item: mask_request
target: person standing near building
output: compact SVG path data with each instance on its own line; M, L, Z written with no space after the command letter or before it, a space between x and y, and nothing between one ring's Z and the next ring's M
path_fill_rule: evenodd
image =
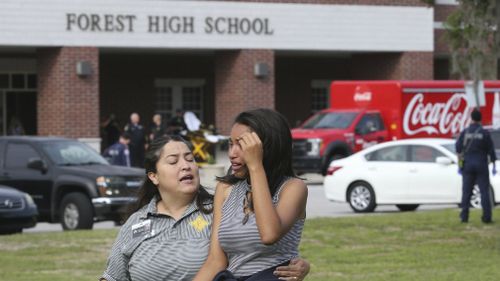
M103 131L104 135L104 147L108 147L114 144L118 141L121 134L121 130L119 125L114 114L110 114L106 119L106 120L101 123L101 127Z
M130 137L130 141L129 145L131 166L136 167L143 167L144 156L145 152L146 136L144 127L140 123L140 118L139 114L134 112L130 116L130 122L125 126L124 130Z
M104 151L103 156L110 159L109 162L113 165L126 166L131 167L130 156L130 152L128 147L129 141L130 143L130 138L128 134L124 133L119 137L119 141L109 147Z
M166 133L162 120L162 116L159 114L154 114L152 119L152 123L150 127L149 138L149 142L151 142L155 139L166 135Z
M8 135L15 135L19 136L20 135L25 135L25 131L23 126L21 122L16 116L12 116L10 121L8 131Z
M187 127L184 121L183 110L179 108L179 109L176 110L176 115L172 117L169 121L168 128L169 134L176 135L180 135L180 134L183 130L187 130Z
M474 109L471 114L471 125L463 131L461 133L456 143L456 151L458 154L463 153L464 157L463 165L461 169L462 177L462 197L461 206L462 210L460 214L461 222L467 223L469 218L469 206L474 184L478 184L480 190L482 210L483 210L482 219L484 223L492 223L492 205L490 197L490 185L488 163L490 160L493 164L492 169L492 174L496 175L496 164L495 166L496 157L493 142L489 133L480 124L482 117L479 110Z

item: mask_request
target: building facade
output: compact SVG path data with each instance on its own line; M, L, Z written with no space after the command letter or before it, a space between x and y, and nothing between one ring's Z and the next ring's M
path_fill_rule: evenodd
M440 38L443 31L442 23L457 4L452 0L438 0L433 8L418 0L304 0L224 1L98 0L78 1L56 0L2 0L0 6L0 134L8 134L14 119L20 120L27 134L62 136L83 139L100 145L102 121L113 113L123 127L132 112L139 112L143 125L148 126L154 113L160 113L166 121L179 109L194 112L204 124L213 124L219 134L228 134L232 120L238 112L251 108L262 107L273 108L284 114L293 126L329 104L328 85L333 80L391 79L414 80L449 79L447 46Z

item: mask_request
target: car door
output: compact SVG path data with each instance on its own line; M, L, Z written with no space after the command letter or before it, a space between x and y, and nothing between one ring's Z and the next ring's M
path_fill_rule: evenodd
M367 171L370 175L369 182L372 186L374 188L377 204L399 203L403 203L407 200L407 196L409 185L408 150L407 145L392 145L374 151L366 155L367 163Z
M456 202L457 193L460 193L460 177L458 174L456 165L448 164L440 164L436 162L436 157L447 157L446 155L431 145L410 145L410 174L411 194L415 199L415 203L449 203Z
M7 185L14 187L31 195L37 205L40 215L50 215L50 198L52 191L52 186L53 182L49 174L51 171L43 171L31 169L27 166L30 159L38 158L42 159L41 154L36 150L34 146L27 142L9 141L5 145L2 178L2 182Z
M378 143L384 142L387 138L387 132L385 129L380 113L367 113L362 116L360 120L357 124L355 128L355 141L356 151L362 150Z

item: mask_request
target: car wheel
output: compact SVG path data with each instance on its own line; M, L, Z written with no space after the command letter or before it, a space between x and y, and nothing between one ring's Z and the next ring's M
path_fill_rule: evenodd
M474 185L474 186L470 200L470 206L473 208L478 208L478 209L482 208L481 203L481 195L480 190L478 185ZM490 199L492 202L493 205L494 199L493 188L490 185Z
M401 211L412 211L416 210L419 206L419 204L397 204L396 207Z
M60 217L62 226L64 230L91 229L92 229L93 225L93 208L91 203L87 196L81 193L76 192L74 193L70 193L64 196L60 208Z
M347 198L352 209L356 212L371 212L375 209L376 205L375 200L375 194L372 188L368 183L362 182L357 182L352 184L348 190Z

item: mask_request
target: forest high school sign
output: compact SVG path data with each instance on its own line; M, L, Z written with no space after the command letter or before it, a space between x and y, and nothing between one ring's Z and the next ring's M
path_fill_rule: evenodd
M0 5L0 46L87 46L110 47L179 48L206 49L255 49L355 51L433 51L433 9L424 7L292 4L202 1L92 0L79 1L73 0L1 0Z

